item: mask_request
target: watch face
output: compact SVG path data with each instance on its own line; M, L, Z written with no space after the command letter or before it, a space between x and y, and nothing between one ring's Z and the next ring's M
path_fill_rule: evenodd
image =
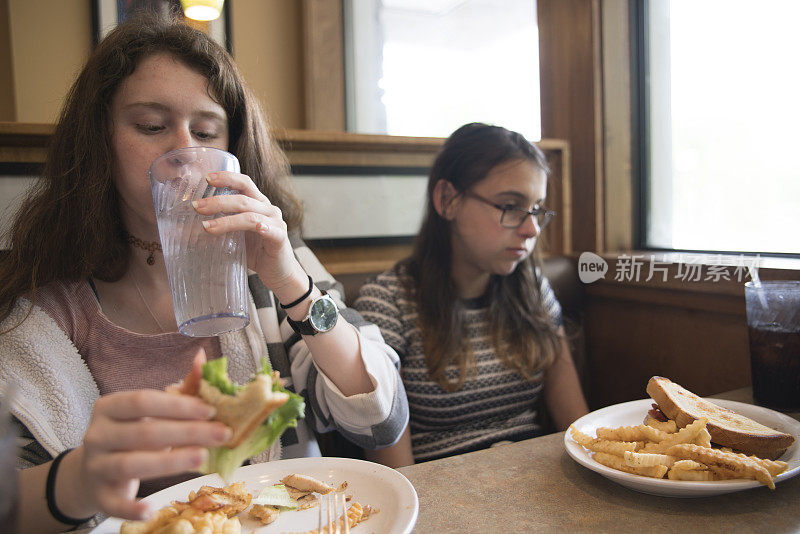
M325 332L331 329L335 326L338 316L338 308L330 297L326 296L315 301L312 306L309 319L313 327L318 331Z

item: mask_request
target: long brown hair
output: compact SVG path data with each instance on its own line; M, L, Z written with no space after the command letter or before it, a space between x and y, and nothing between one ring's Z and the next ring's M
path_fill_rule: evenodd
M299 229L302 216L301 206L289 183L289 168L286 158L271 136L268 125L255 97L245 83L233 60L225 50L205 34L182 23L153 13L140 13L113 30L96 48L68 93L55 130L41 176L19 210L9 231L11 249L0 260L0 320L7 318L18 297L57 280L72 282L91 276L111 283L122 277L129 267L130 249L124 239L117 192L112 180L111 101L121 82L132 73L142 60L156 53L169 53L207 78L209 94L225 109L229 125L229 150L239 158L241 168L281 211L290 229Z
M458 298L456 287L451 275L451 223L437 213L433 203L434 189L439 180L447 180L460 194L484 179L491 170L502 163L517 159L527 159L548 174L549 170L543 152L520 134L500 127L477 123L470 123L459 128L446 140L432 167L428 181L426 213L411 256L403 262L407 268L410 278L407 289L418 306L418 319L429 375L448 391L460 390L467 375L474 367L474 354L466 341L463 304ZM538 371L551 365L560 349L560 336L543 306L540 281L535 258L531 254L508 276L491 275L488 290L491 343L501 359L529 379ZM449 365L457 365L459 372L457 382L450 381L445 373Z

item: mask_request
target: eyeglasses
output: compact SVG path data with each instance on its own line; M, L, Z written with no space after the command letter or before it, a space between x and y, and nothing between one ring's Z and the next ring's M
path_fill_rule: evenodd
M535 208L531 210L527 210L509 205L499 205L469 190L465 190L463 194L468 197L472 198L502 211L500 223L504 228L515 229L520 227L529 215L533 216L533 219L539 230L546 228L558 212L544 208Z

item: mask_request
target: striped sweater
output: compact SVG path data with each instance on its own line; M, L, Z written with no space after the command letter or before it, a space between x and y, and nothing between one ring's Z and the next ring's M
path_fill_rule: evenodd
M415 301L409 299L402 282L407 275L402 265L396 267L367 282L361 289L355 306L365 319L378 325L385 339L399 354L402 362L401 373L409 400L411 436L414 458L419 462L481 449L500 441L524 439L538 434L537 405L542 388L543 373L539 372L530 381L503 363L496 353L490 339L488 309L482 298L464 301L466 334L476 359L476 373L468 374L462 389L449 393L429 377L422 347L421 332L417 325L418 312ZM542 279L542 297L545 308L556 326L561 324L561 308L547 280ZM458 376L457 366L451 365L445 370L449 380L454 381Z

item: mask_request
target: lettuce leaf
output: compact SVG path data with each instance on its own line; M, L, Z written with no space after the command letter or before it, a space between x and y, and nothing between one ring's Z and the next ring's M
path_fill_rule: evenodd
M218 473L227 483L236 469L249 458L258 454L271 447L284 431L288 428L297 426L297 418L304 418L305 403L302 397L285 389L278 381L273 381L272 391L286 393L289 397L288 401L272 413L251 435L235 448L219 447L209 448L209 459L201 468L202 473ZM203 366L203 378L226 394L233 395L244 387L231 382L227 374L227 358L222 357L207 363ZM272 370L267 360L262 359L262 369L257 373L272 375Z
M244 388L244 386L240 386L232 382L229 377L227 371L227 357L222 357L217 359L209 361L203 365L202 371L203 379L223 393L233 396L238 391ZM269 367L269 365L265 358L262 362L262 369L256 374L263 374L264 366Z
M299 503L290 496L284 484L276 484L264 488L257 497L253 498L251 504L256 505L277 506L281 511L292 510L299 508Z

